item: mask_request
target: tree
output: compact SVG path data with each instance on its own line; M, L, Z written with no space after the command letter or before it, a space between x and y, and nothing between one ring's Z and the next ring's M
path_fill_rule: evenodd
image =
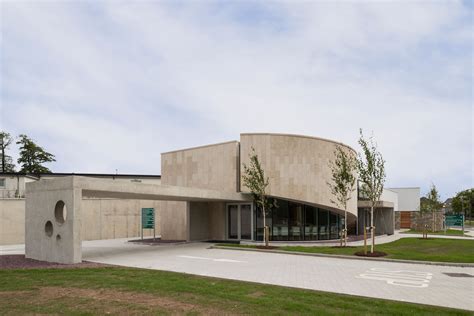
M32 140L28 136L21 134L18 141L16 142L20 147L20 151L19 156L18 163L21 167L20 172L36 174L45 173L51 173L51 170L42 164L56 161L53 154L46 152L43 148L39 146Z
M425 197L424 201L420 204L420 211L423 212L431 212L432 214L432 231L435 232L435 213L440 210L443 206L443 204L440 200L440 197L437 189L435 185L433 184L432 184L429 191L428 192L425 196Z
M249 167L245 163L243 164L244 170L244 174L242 175L242 179L244 184L250 191L253 197L255 204L258 206L256 207L261 209L263 218L265 247L266 245L268 248L268 235L266 223L266 214L269 209L276 206L275 200L270 200L267 196L266 190L269 184L269 178L265 176L265 174L254 148L252 147L251 153L249 154L250 162Z
M356 174L355 174L357 166L356 162L356 158L350 151L349 153L337 145L334 152L335 160L328 163L332 174L331 182L327 183L331 191L332 195L336 197L336 201L331 200L331 202L344 210L344 229L343 233L344 237L344 246L346 246L347 238L347 204L351 197L352 193L355 189Z
M361 128L359 142L363 152L358 154L357 164L360 180L362 184L360 187L361 194L370 201L370 217L372 240L371 249L371 253L373 253L375 244L374 229L374 210L378 202L383 191L386 174L385 173L385 162L381 154L377 149L377 145L371 136L367 141L364 136Z
M465 215L465 218L470 217L468 218L472 218L472 211L474 208L474 188L473 188L458 192L454 198L453 196L452 203L452 208L453 212L463 214Z
M0 131L0 162L1 166L0 171L4 173L7 172L14 172L15 170L15 165L13 164L13 160L10 156L6 154L6 151L11 144L13 140L8 132Z

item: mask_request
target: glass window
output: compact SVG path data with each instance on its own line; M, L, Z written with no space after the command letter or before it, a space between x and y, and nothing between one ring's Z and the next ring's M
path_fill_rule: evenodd
M238 239L238 205L229 205L228 208L228 234L230 239Z
M5 178L0 178L0 188L4 188L5 186L5 181L6 183Z
M301 204L291 203L291 201L288 205L289 215L288 224L289 222L289 236L290 240L303 240L303 205Z
M289 218L288 201L278 200L278 208L273 209L273 214L272 229L271 233L272 237L272 240L288 240L288 220Z
M241 239L251 239L251 205L249 204L245 204L240 206L241 226Z
M305 206L305 220L304 235L304 239L307 240L317 240L318 238L318 222L317 224L318 215L317 208L309 206Z
M339 238L339 230L338 219L338 215L336 214L331 213L330 216L330 231L331 239L335 239Z
M318 214L319 234L319 239L324 240L328 239L330 238L329 231L329 212L325 210L321 209L318 209Z

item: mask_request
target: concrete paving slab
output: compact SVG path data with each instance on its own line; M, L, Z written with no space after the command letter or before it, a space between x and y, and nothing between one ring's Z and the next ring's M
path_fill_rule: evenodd
M443 273L462 273L474 276L474 268L433 266L414 264L340 259L240 251L217 249L209 249L210 243L195 243L173 246L155 246L131 245L124 240L108 240L110 241L84 242L84 260L134 267L145 268L187 273L199 275L316 290L387 299L432 305L474 310L474 277L452 277Z
M132 267L153 269L186 273L198 275L308 289L378 298L463 309L474 311L474 277L452 277L444 273L450 273L474 275L474 268L450 267L400 263L303 256L217 249L209 249L210 243L191 243L180 245L161 245L157 246L139 245L127 242L127 239L83 241L83 258L88 261ZM0 254L24 253L24 247L20 245L0 246Z

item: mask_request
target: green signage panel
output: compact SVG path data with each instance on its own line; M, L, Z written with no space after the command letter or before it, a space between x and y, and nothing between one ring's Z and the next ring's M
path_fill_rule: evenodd
M155 212L154 208L142 208L142 229L153 229L155 226Z
M446 225L447 226L463 226L464 219L464 215L448 215L445 217Z

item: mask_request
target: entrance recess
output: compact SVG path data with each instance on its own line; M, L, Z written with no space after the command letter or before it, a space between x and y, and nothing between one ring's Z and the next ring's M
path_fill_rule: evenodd
M238 204L227 204L227 235L228 239L243 240L253 240L253 211L252 204L246 203Z

